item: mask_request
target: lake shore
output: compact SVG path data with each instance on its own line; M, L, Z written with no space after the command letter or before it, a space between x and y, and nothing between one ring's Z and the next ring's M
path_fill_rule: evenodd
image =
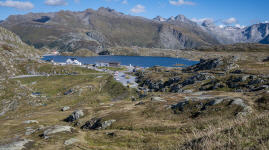
M248 59L255 60L260 60L265 59L266 56L268 56L268 52L262 51L233 51L232 53L229 51L209 51L189 50L176 50L168 49L150 48L130 47L111 47L113 48L108 48L109 56L149 56L177 58L182 58L194 61L198 61L201 59L205 59L214 58L222 56L227 57L231 56L235 56L241 59L246 60L250 60ZM80 56L84 57L91 56L98 56L98 54L93 55L92 52L90 55L84 54L86 55L77 55L74 53L64 53L65 56Z

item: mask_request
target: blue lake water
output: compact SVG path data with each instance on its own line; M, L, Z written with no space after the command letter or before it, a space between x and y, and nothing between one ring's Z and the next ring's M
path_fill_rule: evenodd
M121 65L129 65L143 67L163 66L166 67L175 67L176 64L182 64L186 66L188 66L193 65L198 63L198 61L193 61L181 58L160 57L142 56L103 56L83 57L63 56L58 56L60 55L56 56L45 56L41 59L44 60L48 60L52 59L56 62L60 63L67 62L65 61L69 58L75 58L83 64L94 64L98 62L120 62Z

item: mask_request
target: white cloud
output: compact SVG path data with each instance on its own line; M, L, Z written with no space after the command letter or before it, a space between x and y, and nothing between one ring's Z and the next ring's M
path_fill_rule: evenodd
M74 0L75 3L79 3L81 1L79 0Z
M241 28L241 29L246 27L246 26L238 24L236 24L235 27Z
M201 18L199 19L195 18L190 19L194 22L199 23L204 23L202 22L207 21L212 23L215 21L211 18Z
M224 25L219 25L219 28L224 28L226 26Z
M177 0L171 0L168 2L172 5L180 6L181 5L195 5L195 3L190 1L180 0L175 1Z
M133 8L132 7L131 12L136 13L141 13L146 11L146 10L145 6L139 4L137 5Z
M127 0L123 0L122 3L123 4L128 4L128 1Z
M229 18L225 20L222 21L224 24L229 25L237 22L236 18L232 17L230 18Z
M269 23L269 21L264 21L264 23Z
M46 5L53 6L62 6L67 5L67 2L64 0L46 0L45 3Z
M6 7L10 7L22 10L29 10L34 8L34 5L30 2L15 1L11 0L8 0L4 1L0 1L0 6Z

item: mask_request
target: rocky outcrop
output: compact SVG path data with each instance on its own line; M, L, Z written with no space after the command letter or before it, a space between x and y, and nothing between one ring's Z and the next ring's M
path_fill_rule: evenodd
M236 64L237 58L233 57L226 58L222 57L219 58L209 59L201 59L199 63L197 64L183 69L184 72L194 72L206 70L216 70L227 71L240 67Z
M195 110L197 111L193 113L192 114L191 118L195 118L202 114L205 111L215 111L215 109L210 110L212 106L221 105L222 107L223 108L228 107L228 108L233 106L234 105L241 107L242 109L236 112L235 113L236 116L245 116L251 113L252 113L252 108L245 103L243 99L239 98L227 97L203 97L205 98L197 97L191 97L190 99L188 98L176 104L172 105L171 104L171 108L176 114L178 113L187 112L190 110L194 111Z

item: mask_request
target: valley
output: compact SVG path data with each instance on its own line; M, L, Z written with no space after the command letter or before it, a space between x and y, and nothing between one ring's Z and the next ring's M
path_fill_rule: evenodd
M22 15L12 15L0 23L0 150L54 150L58 149L77 150L169 150L258 149L269 149L269 106L269 47L268 43L269 23L254 24L247 27L220 27L208 21L199 24L181 15L166 19L159 16L153 19L148 19L136 16L126 15L109 8L102 7L96 10L90 9L82 11L62 11L50 13L30 13Z

